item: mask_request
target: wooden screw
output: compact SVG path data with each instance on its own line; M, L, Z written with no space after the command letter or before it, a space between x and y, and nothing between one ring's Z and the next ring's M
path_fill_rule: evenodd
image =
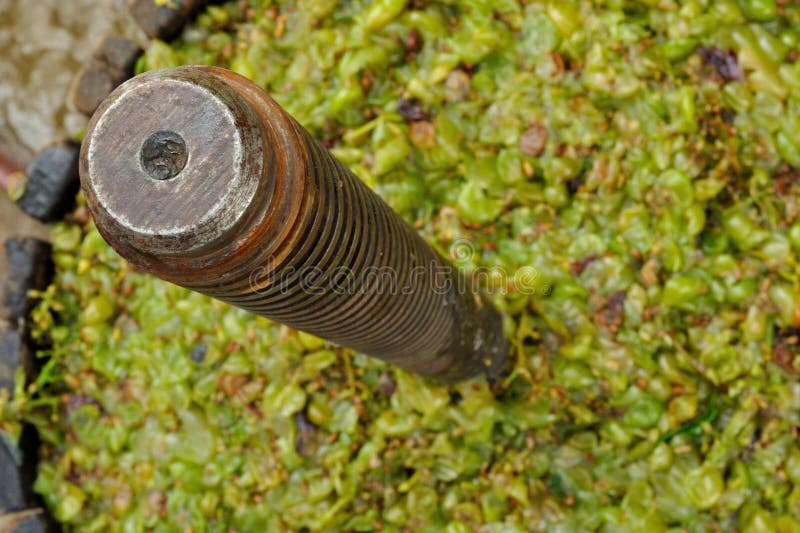
M471 290L459 271L435 252L415 231L254 83L229 71L211 67L187 67L146 73L125 83L102 104L90 122L81 152L80 175L88 206L102 235L120 254L136 266L159 277L410 370L451 383L483 373L494 378L502 369L508 352L500 315L486 299Z

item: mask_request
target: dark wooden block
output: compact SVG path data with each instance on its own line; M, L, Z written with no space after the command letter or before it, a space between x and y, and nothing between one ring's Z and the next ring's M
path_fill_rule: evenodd
M143 51L139 45L130 39L112 35L106 35L97 44L93 50L93 59L79 71L70 89L70 99L78 110L85 115L92 115L104 98L108 96L114 89L133 75L135 63Z
M0 392L6 390L13 394L15 374L19 368L23 369L28 379L33 379L37 371L26 323L26 318L33 304L29 294L30 289L45 289L52 273L51 246L46 242L33 238L13 238L4 241L9 263L9 273L0 286ZM24 425L20 439L16 446L0 430L0 531L12 533L42 533L56 530L52 518L44 509L41 500L33 491L38 461L39 438L33 426Z
M0 509L5 510L13 510L22 508L24 505L24 498L21 483L21 476L19 471L20 461L18 450L15 449L11 443L7 442L4 435L0 434L0 478L3 482L0 486Z
M168 5L159 5L153 0L133 0L130 6L130 12L135 21L150 38L156 38L164 40L168 40L176 36L181 30L194 10L205 2L201 0L171 0Z
M118 84L116 83L117 73L100 60L92 60L79 71L70 89L69 98L78 111L88 116L92 115L104 98L108 96Z
M42 518L42 512L41 508L10 512L6 515L0 514L0 530L4 533L42 533L48 531ZM56 529L51 530L56 532Z
M142 48L135 42L127 38L111 35L105 35L96 47L93 53L94 58L118 71L119 75L125 77L120 82L132 76L136 60L140 57L143 52Z
M52 275L51 244L35 238L27 237L25 238L11 238L4 241L9 265L9 274L0 287L0 319L15 323L23 323L33 305L29 293L30 289L43 290L48 284Z
M22 482L23 474L21 470L23 455L7 439L4 434L0 433L0 478L4 481L0 486L0 509L5 510L15 510L23 508L25 504L25 496L22 486Z
M30 510L16 512L10 515L11 520L9 524L10 528L9 533L43 533L47 531L60 531L55 528L48 529L42 517L42 510L39 508Z
M42 533L46 531L55 531L51 517L43 508L43 503L38 495L34 494L33 487L37 473L39 439L34 427L26 425L23 429L18 446L13 445L4 433L0 430L0 531L12 533ZM22 324L12 324L6 321L0 321L0 391L7 389L13 393L14 373L18 367L24 368L27 376L32 379L34 363L31 350L28 346L28 339Z
M67 141L51 145L42 149L28 166L25 172L27 181L24 192L17 201L17 205L29 215L43 221L52 221L61 217L74 206L75 196L79 187L79 173L78 169L80 146L76 143Z
M41 510L41 502L33 493L32 488L36 473L36 450L38 446L38 439L31 428L24 428L19 450L6 439L5 435L0 433L0 488L0 531L12 533L43 533L49 529L47 525L47 518Z
M6 323L0 323L0 390L5 389L13 395L14 387L14 378L17 367L23 367L27 376L33 374L33 360L31 352L26 343L26 336L19 326Z

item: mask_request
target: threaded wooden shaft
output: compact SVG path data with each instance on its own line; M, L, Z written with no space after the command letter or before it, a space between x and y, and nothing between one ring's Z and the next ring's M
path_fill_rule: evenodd
M331 341L425 375L453 382L482 373L497 374L508 351L499 315L485 299L470 290L459 272L438 254L376 194L368 188L256 85L230 71L209 67L186 67L145 74L125 83L103 103L90 124L82 150L81 179L89 207L104 238L133 264L162 278Z

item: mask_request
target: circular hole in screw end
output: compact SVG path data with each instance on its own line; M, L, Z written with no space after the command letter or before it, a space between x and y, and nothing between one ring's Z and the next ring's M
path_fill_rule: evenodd
M167 180L175 177L182 171L188 161L188 152L185 142L181 136L171 131L159 131L150 135L143 144L140 157L142 167L150 177L156 180Z

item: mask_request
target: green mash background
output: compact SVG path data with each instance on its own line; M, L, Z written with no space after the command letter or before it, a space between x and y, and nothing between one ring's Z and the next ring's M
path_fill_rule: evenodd
M510 1L327 1L279 2L249 0L210 7L173 43L152 42L138 70L199 63L223 65L258 82L446 256L456 241L459 267L496 273L484 284L506 316L516 368L494 394L481 379L447 388L132 271L81 217L53 226L57 277L34 314L38 336L54 345L36 383L20 384L14 401L0 400L0 424L14 435L19 420L36 424L45 442L37 487L60 522L80 531L472 531L705 531L787 532L800 530L800 361L798 357L800 224L800 5L786 0Z

